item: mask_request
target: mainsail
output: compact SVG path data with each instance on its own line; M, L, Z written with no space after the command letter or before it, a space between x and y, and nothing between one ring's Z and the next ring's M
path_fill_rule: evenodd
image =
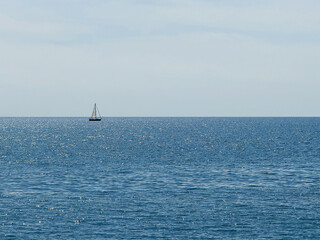
M94 107L91 118L89 118L89 121L101 121L101 117L99 111L96 106L96 102L94 105ZM99 116L98 118L97 116L97 112Z
M93 112L91 118L96 118L97 114L96 115L97 111L96 108L96 104L95 102Z

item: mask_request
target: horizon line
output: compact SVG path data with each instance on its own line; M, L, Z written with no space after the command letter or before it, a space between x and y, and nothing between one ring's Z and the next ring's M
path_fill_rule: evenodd
M320 118L320 114L319 116L105 116L101 118ZM89 118L91 117L85 116L0 116L0 118Z

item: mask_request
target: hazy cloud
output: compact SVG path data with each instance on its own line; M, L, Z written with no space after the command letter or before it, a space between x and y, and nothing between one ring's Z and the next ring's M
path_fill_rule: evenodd
M311 0L304 1L286 0L245 0L241 1L169 0L160 1L150 0L137 0L107 1L97 0L31 1L13 0L0 3L0 100L7 103L0 109L0 115L39 116L82 116L90 113L93 102L99 102L101 114L114 116L213 116L320 115L318 104L320 100L317 90L320 86L320 72L317 65L320 57L320 31L319 18L320 2ZM12 95L16 96L13 101L8 101ZM6 84L10 84L11 88L3 88Z

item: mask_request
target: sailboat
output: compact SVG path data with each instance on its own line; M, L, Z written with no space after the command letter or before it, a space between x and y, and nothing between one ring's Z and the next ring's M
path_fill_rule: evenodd
M93 110L92 115L89 119L89 121L101 121L102 118L101 117L99 111L96 106L96 102L94 105L94 109ZM99 116L98 118L97 116L97 111Z

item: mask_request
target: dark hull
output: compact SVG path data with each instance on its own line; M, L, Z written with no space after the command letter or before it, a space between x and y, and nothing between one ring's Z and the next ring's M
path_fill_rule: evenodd
M101 121L101 118L94 118L96 119L90 118L89 121Z

